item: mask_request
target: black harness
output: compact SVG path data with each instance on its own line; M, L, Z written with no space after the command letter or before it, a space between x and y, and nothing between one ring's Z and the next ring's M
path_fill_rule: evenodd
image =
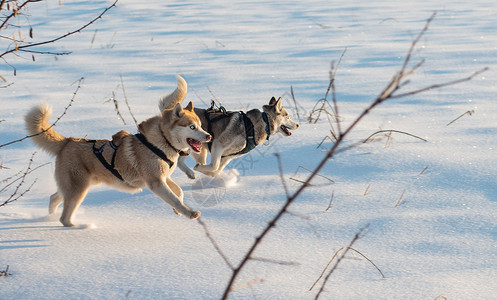
M114 168L115 164L115 159L118 147L111 141L107 141L113 150L114 148L114 152L111 159L111 163L109 165L105 159L102 154L105 146L107 143L102 144L101 148L96 148L96 140L88 141L89 142L93 142L93 151L98 160L102 163L103 166L107 169L116 177L122 181L124 181L122 177L118 171Z
M118 148L112 141L107 141L98 148L96 147L97 140L88 140L87 142L93 143L93 151L95 155L105 168L110 171L113 175L122 181L125 181L120 174L115 168L115 160ZM145 146L151 151L168 164L170 168L174 165L174 162L170 160L164 152L157 147L150 143L143 134L137 132L134 136ZM102 153L107 142L114 151L112 155L111 162L110 164L106 161ZM181 155L185 155L185 152L179 150L172 146L166 138L166 142L177 152Z
M254 149L257 145L255 138L255 134L253 122L250 119L245 112L241 111L237 112L227 112L223 106L220 106L218 110L214 109L214 103L212 103L212 106L208 109L204 111L204 115L207 121L207 129L208 133L212 136L212 140L207 144L210 152L212 145L212 141L215 137L212 131L212 123L217 121L223 118L228 117L235 113L239 113L242 117L244 123L246 138L246 145L241 151L223 156L224 157L242 155L247 153ZM266 124L266 140L269 140L270 134L270 127L268 118L266 113L264 111L261 116ZM212 118L211 119L211 114L221 114Z
M170 160L164 152L149 142L143 134L139 133L134 135L137 137L139 141L155 154L169 165L170 169L174 164L174 162ZM174 149L179 153L180 151L174 148L166 138L167 143Z

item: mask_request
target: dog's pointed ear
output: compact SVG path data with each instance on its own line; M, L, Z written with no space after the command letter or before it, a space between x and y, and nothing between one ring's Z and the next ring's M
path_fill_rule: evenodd
M193 112L193 104L191 100L185 108L185 110L187 110L191 112Z
M270 105L274 105L276 102L276 100L274 96L270 99L269 104Z
M278 99L275 104L275 107L277 112L281 111L283 107L282 106L282 101L281 97L279 98Z
M177 103L173 109L173 116L178 117L176 118L180 118L184 115L183 108L182 108L180 103Z

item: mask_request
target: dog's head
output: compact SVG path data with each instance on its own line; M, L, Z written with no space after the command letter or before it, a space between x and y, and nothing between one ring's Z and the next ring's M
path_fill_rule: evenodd
M273 128L277 128L277 132L281 133L285 136L289 136L292 134L290 130L294 130L298 128L299 124L290 119L290 117L286 109L282 105L282 101L280 97L277 101L273 96L268 105L264 105L263 110L270 116L269 120L274 123L272 124Z
M167 135L171 137L175 145L179 145L181 150L185 150L190 148L195 152L200 152L203 143L211 141L211 135L203 130L201 126L200 120L194 111L192 102L188 102L190 103L183 109L179 103L174 106L174 108L165 110L162 113L162 131L168 133Z

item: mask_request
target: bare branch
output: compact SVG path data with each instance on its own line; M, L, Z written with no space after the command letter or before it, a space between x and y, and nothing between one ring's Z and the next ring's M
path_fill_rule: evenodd
M424 28L413 42L402 67L399 72L395 75L387 86L373 102L357 117L352 121L350 125L339 134L336 141L333 146L329 149L324 157L318 165L301 186L291 195L287 195L287 200L273 218L269 221L267 225L257 237L240 262L234 269L231 277L224 292L222 299L227 299L232 289L234 283L239 274L263 240L274 227L281 217L287 212L289 207L309 185L312 181L326 164L330 158L335 155L339 147L348 135L362 120L366 116L375 108L387 100L393 98L393 94L408 83L405 79L405 74L410 74L422 64L420 63L410 70L406 70L414 48L421 37L427 29L435 14L433 14L427 21ZM463 80L451 82L450 84L455 84L472 79L476 74ZM315 298L318 298L327 280L332 273L331 271L326 278L321 290ZM363 228L352 241L349 247L354 243L365 228ZM429 89L421 89L416 92L419 93ZM412 95L412 93L404 93L403 96ZM433 88L446 85L433 85Z
M22 197L28 192L29 192L32 187L36 182L38 180L34 180L34 182L25 190L19 194L20 189L22 188L25 182L26 178L29 173L31 173L31 166L33 162L33 159L36 153L37 152L34 152L31 157L29 161L28 166L25 172L24 172L20 178L20 182L12 193L4 202L0 204L0 207L5 206L10 203L16 201Z
M355 251L367 259L371 263L375 266L384 279L385 277L381 271L374 263L361 253L353 248L352 247L357 240L361 238L362 233L369 227L369 223L367 225L360 229L358 233L354 237L351 241L348 246L344 247L337 251L326 267L323 271L321 275L318 279L310 289L311 290L315 285L322 277L328 267L341 250L345 250L342 256L338 258L335 264L330 270L328 274L325 278L321 287L317 294L316 293L315 299L318 299L320 295L324 290L325 285L330 277L344 258L348 251L351 250Z
M379 267L371 260L362 253L359 251L355 249L350 246L346 246L341 248L337 251L335 253L320 275L316 281L314 283L309 290L310 291L312 290L319 281L324 275L326 271L333 261L343 249L348 251L351 250L359 254L375 267L383 278L385 278L384 274L383 273ZM341 258L345 257L345 252Z
M0 188L0 193L4 192L6 190L12 185L16 182L22 179L24 177L18 177L22 172L21 170L20 172L15 175L10 177L3 180L2 183L6 183L10 181L12 179L16 177L16 179L7 184L1 189ZM47 163L41 165L27 171L26 174L27 175L47 165L51 164L51 162L47 162Z
M42 131L32 135L28 135L22 138L0 145L0 148L14 144L25 140L44 133L54 127L59 121L67 112L68 110L72 105L84 79L83 77L76 81L77 83L78 81L78 86L74 92L72 97L69 103L65 108L63 112L55 121L51 126Z
M489 69L490 68L486 67L464 78L447 82L439 84L435 84L427 87L418 89L413 91L400 94L396 95L390 95L388 99L392 99L401 98L418 94L429 90L436 89L453 85L459 84L471 80L477 76L489 70Z
M22 10L27 4L36 2L40 2L43 0L28 0L16 7L10 15L5 17L4 21L0 25L0 30L5 26L7 25L9 20L12 18L17 16L20 10ZM1 8L5 2L6 1L2 1L0 8L1 10Z
M30 48L40 46L56 42L60 40L68 37L76 33L80 32L94 23L99 19L112 8L116 6L116 3L120 0L115 0L115 2L111 5L105 9L96 17L89 22L75 30L71 31L66 34L60 36L46 41L36 43L32 43L23 45L17 45L12 49L6 51L0 54L0 58L8 54L19 51L27 52L32 50L27 49ZM22 5L24 5L30 2L37 2L41 0L28 0Z
M218 253L222 258L231 270L235 270L233 266L226 256L222 251L214 239L211 235L206 225L200 218L197 219L198 222L203 228L206 235Z

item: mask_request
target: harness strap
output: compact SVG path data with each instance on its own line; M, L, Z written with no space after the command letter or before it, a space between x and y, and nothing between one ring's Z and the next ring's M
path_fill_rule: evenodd
M101 148L96 148L96 141L93 141L93 151L98 160L101 162L104 167L108 170L116 177L122 181L124 181L124 180L120 174L115 168L115 159L117 151L117 146L111 141L109 142L110 146L114 149L114 152L110 164L106 161L102 154L106 143L102 144Z
M174 162L170 160L164 152L149 142L143 134L139 133L135 134L135 136L139 141L155 154L160 158L166 162L169 166L171 168L174 164Z
M245 128L246 138L246 143L245 148L238 152L231 154L223 156L221 157L225 157L239 155L245 154L249 152L254 149L257 145L255 141L255 134L254 127L252 122L244 112L240 111L241 116L242 116Z
M213 141L215 137L212 131L212 123L222 119L226 117L228 117L232 114L231 112L227 112L225 108L221 105L218 110L214 109L214 105L215 105L214 101L211 102L211 106L208 110L204 110L204 114L205 118L207 121L207 132L212 136L211 140L207 143L209 151L211 151ZM211 119L211 114L221 114L217 116L216 116Z
M210 114L209 110L204 110L204 115L207 121L207 131L211 136L212 137L210 141L207 143L209 151L211 151L212 145L213 139L214 141L214 136L212 130L212 122L210 119Z
M271 130L270 132L270 126L267 114L265 113L267 112L262 112L262 118L266 124L266 132L267 136L266 140L269 140L270 134Z
M257 145L255 139L255 135L254 126L252 122L244 112L240 111L244 124L245 128L246 138L246 143L245 148L238 152L224 156L223 157L245 154L249 152L254 149ZM213 141L215 137L212 131L212 123L229 116L232 114L231 112L227 113L223 106L220 107L219 111L215 111L212 105L209 109L204 111L204 115L207 122L207 131L212 137L211 141L207 143L210 152L211 150ZM266 125L265 131L267 136L265 140L269 140L270 134L270 126L268 118L266 112L262 112L262 118ZM211 119L210 116L213 113L218 113L221 112L222 114Z

